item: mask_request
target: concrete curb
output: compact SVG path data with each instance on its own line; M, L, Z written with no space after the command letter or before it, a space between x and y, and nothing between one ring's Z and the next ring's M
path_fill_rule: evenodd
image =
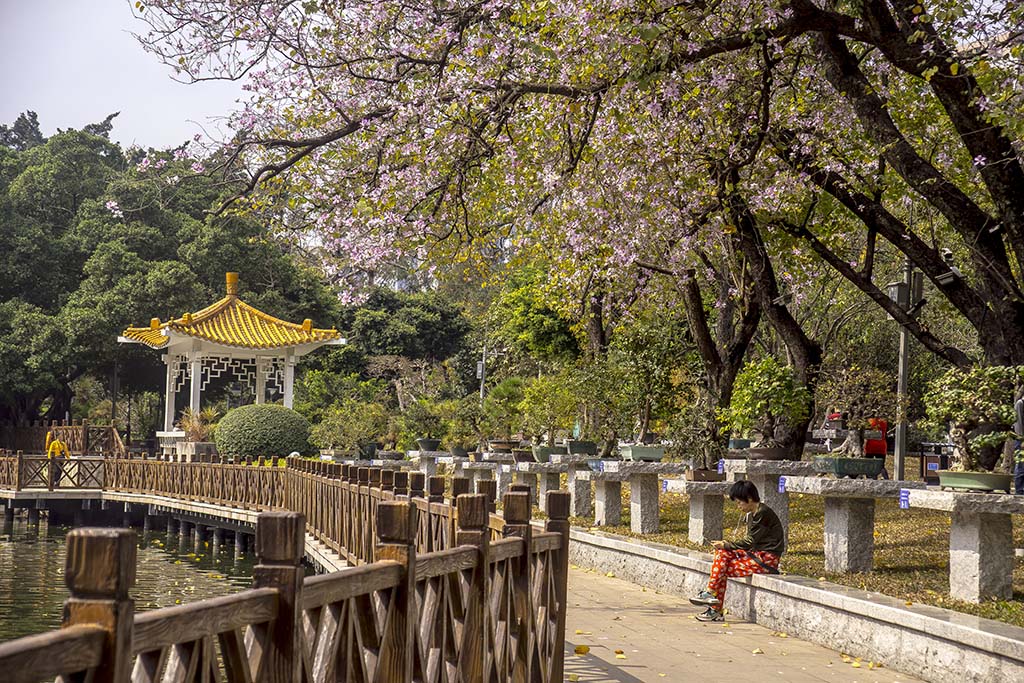
M867 660L882 662L886 667L934 682L957 680L992 683L1024 679L1024 629L1007 624L930 606L914 605L889 597L796 575L773 576L759 575L742 579L729 579L726 607L730 613L742 619ZM711 564L710 554L608 534L571 529L570 562L579 567L614 573L617 577L661 592L688 597L705 587Z

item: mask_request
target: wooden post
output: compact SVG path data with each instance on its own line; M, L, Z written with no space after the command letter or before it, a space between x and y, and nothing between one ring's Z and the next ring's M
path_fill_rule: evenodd
M412 501L382 501L377 508L377 529L378 537L375 551L376 561L396 561L404 567L403 579L394 589L388 604L390 616L381 639L376 676L376 681L402 683L412 680L416 622L415 614L416 586L416 551L417 509Z
M509 492L523 492L527 493L530 497L530 501L531 509L535 501L532 498L532 491L529 485L523 484L513 484L509 486Z
M258 635L264 636L262 661L259 667L256 682L281 683L301 680L302 666L302 590L304 575L303 564L305 520L302 514L294 512L266 512L257 516L256 553L258 561L253 573L253 588L273 587L278 590L278 615L265 632Z
M425 494L424 490L426 481L425 476L422 472L411 472L409 475L409 479L410 497L415 498L422 498Z
M381 469L376 467L368 468L369 472L369 486L373 488L380 488L381 484Z
M561 544L557 554L557 558L551 568L558 604L555 612L557 625L555 634L556 640L552 647L553 658L550 676L551 680L559 681L563 679L565 629L567 602L567 578L569 562L569 538L570 524L568 520L569 514L571 495L568 491L548 491L547 496L547 513L549 518L545 525L546 531L559 533L561 537ZM555 607L549 606L549 613Z
M47 489L52 492L54 488L55 470L55 457L47 457Z
M403 471L393 472L393 491L396 496L405 496L409 495L409 473Z
M489 537L487 503L483 494L462 494L457 499L458 530L456 536L456 546L473 546L478 552L467 596L465 620L462 635L463 641L460 649L457 670L460 683L478 683L484 680L485 660L489 629L487 621L489 593Z
M531 551L533 530L530 524L531 510L528 492L508 492L503 499L503 516L505 520L504 535L508 538L515 537L523 540L523 553L512 565L512 574L505 579L512 583L512 592L514 603L515 622L508 625L511 633L516 634L516 651L508 656L513 661L512 670L512 681L532 681L533 648L535 633L533 626L534 613L532 591L533 580ZM555 681L563 680L552 676L548 680Z
M129 681L131 672L134 602L129 596L129 589L135 584L137 543L135 531L127 529L99 528L85 528L71 531L68 535L65 580L71 596L65 601L62 625L68 627L82 624L97 625L108 631L102 660L91 680L95 683L120 683Z
M494 479L488 480L476 480L476 493L485 495L487 500L489 512L493 513L496 511L497 483Z
M452 479L451 498L454 505L460 495L469 494L470 492L470 479L463 477L453 477Z
M394 478L395 474L393 470L383 470L381 473L381 488L385 491L394 491Z
M24 455L22 450L17 450L16 454L15 471L15 477L14 486L15 490L21 490L24 484Z
M429 478L428 502L433 503L442 503L444 499L444 488L445 486L444 477L440 476L433 476Z

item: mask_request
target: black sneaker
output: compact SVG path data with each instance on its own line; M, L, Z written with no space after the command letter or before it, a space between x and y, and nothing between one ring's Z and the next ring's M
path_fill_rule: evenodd
M703 622L709 622L724 621L724 616L722 613L711 607L707 607L706 611L696 616L696 620Z

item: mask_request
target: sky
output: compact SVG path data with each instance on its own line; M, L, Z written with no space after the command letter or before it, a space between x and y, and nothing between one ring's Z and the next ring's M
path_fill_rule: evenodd
M146 25L133 17L131 0L0 0L0 123L11 124L22 111L34 110L38 115L43 134L49 136L59 128L75 128L101 121L109 114L120 110L110 137L126 146L165 148L176 146L206 129L215 139L223 126L217 121L236 108L235 102L244 95L238 83L208 82L188 85L172 80L172 71L142 49L131 32L145 33Z

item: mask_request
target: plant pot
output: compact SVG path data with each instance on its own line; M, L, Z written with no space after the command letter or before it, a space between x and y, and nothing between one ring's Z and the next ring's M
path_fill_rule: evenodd
M405 459L405 453L401 451L392 451L380 450L376 452L376 458L383 460L401 460Z
M650 446L644 445L632 444L620 446L620 451L623 460L630 461L661 461L664 456L664 446Z
M567 440L565 444L569 454L580 455L597 455L597 443L592 441L572 440Z
M983 492L996 491L1005 491L1012 494L1013 486L1013 475L993 472L961 472L946 470L941 470L937 472L940 487L944 488Z
M885 462L882 458L864 458L842 457L819 456L814 458L814 471L825 474L832 474L838 478L857 478L861 476L871 479L875 479L883 472Z
M520 442L515 440L507 439L499 439L497 440L490 440L488 443L490 450L494 452L511 453L513 449L518 447Z
M789 454L789 450L781 447L753 447L746 449L747 458L753 460L785 460Z
M441 439L421 438L416 440L417 446L421 452L430 452L437 451L441 443Z
M465 458L469 456L467 449L459 446L453 446L448 449L450 453L453 457L460 458Z
M515 448L511 450L514 462L518 463L535 462L532 449L525 449Z
M621 461L621 458L600 458L594 457L587 460L588 467L593 471L598 472L604 471L605 463L610 462L617 462Z
M728 442L728 449L734 450L741 449L748 449L753 443L751 439L737 438L730 438Z
M717 470L701 469L689 469L684 472L684 479L688 481L706 481L710 482L725 481L725 473L718 473Z
M568 450L566 446L533 446L532 449L534 459L538 462L550 462L550 456L553 454L567 454Z
M369 460L375 457L377 450L377 444L374 442L369 442L365 443L357 444L357 455L358 459Z

